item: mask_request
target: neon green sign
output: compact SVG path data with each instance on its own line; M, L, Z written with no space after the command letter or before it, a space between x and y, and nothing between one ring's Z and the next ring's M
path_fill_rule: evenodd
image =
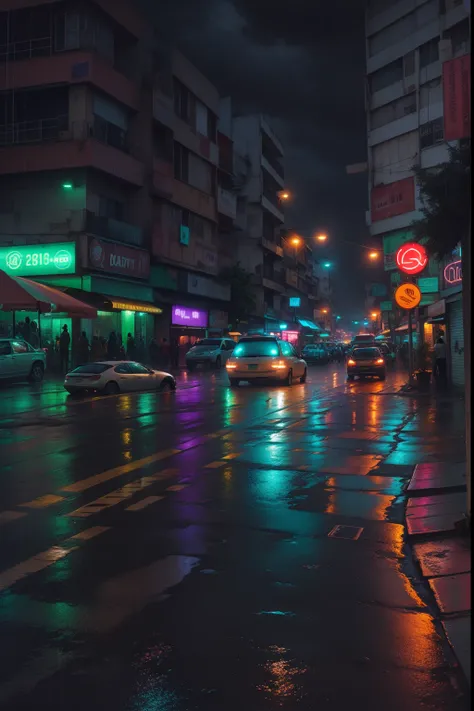
M76 263L75 252L75 243L66 243L58 243L8 247L0 247L0 269L13 276L34 276L64 274L75 274Z

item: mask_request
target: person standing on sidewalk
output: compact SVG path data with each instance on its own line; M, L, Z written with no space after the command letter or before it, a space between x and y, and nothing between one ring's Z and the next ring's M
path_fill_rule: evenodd
M66 373L68 369L69 365L69 356L70 336L67 325L64 325L59 340L59 344L60 364L61 372Z
M85 331L82 332L77 345L77 351L78 365L82 365L88 363L89 359L89 342Z
M434 371L435 377L440 383L445 384L447 383L447 369L446 346L442 337L439 337L436 342L434 349L434 360L435 358Z

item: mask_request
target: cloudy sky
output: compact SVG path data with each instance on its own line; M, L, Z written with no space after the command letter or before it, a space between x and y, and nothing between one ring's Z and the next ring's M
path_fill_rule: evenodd
M287 225L308 237L322 227L331 235L331 246L326 257L335 260L334 283L345 284L336 291L339 308L360 315L363 308L363 282L375 276L363 268L363 251L341 242L345 239L368 243L365 219L367 204L367 175L346 176L346 164L366 161L364 101L364 0L189 0L143 0L154 14L158 28L213 81L223 96L231 94L236 110L267 114L284 145L287 186L294 194L294 203L287 212Z

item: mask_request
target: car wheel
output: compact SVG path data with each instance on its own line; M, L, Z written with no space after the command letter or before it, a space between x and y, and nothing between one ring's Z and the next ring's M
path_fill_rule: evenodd
M307 369L305 369L303 374L300 379L301 384L302 383L305 383L307 379Z
M174 383L169 378L165 378L161 383L159 387L160 392L169 392L174 390L175 388Z
M219 355L216 359L215 365L215 369L218 370L221 368L221 358Z
M354 381L354 377L356 376L353 375L347 375L347 380L350 381Z
M42 381L44 377L44 367L42 363L38 361L38 362L33 363L30 373L29 378L30 382L38 383Z
M287 386L291 386L293 382L293 373L291 369L290 369L286 378L285 383Z
M230 385L230 387L235 388L233 387L238 387L240 382L238 379L232 378L233 379L229 379Z
M102 392L106 395L111 395L118 394L120 391L119 385L114 381L109 381L105 386Z

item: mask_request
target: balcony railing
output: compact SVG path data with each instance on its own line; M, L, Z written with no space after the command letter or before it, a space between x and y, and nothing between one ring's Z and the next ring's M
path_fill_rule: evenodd
M86 210L85 221L85 228L87 232L100 237L108 238L112 240L140 246L143 242L143 228L123 221L101 216Z
M50 36L8 43L0 45L0 60L7 60L11 61L29 59L36 57L43 57L53 55L53 38Z
M63 133L68 131L68 115L57 116L57 117L32 120L8 124L0 125L0 146L4 146L33 143L39 143L60 140Z

